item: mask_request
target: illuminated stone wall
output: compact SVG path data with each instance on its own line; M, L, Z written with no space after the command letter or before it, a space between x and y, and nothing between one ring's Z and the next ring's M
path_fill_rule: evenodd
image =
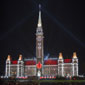
M10 68L10 76L17 76L17 65L11 65Z
M50 76L54 75L54 76L58 75L58 66L56 65L44 65L43 68L43 75L47 76L45 75Z
M24 72L25 74L23 75L28 76L36 76L36 66L35 65L33 66L29 65L31 66L26 65L25 68Z
M66 76L73 76L73 67L72 63L67 63L63 65L63 75Z

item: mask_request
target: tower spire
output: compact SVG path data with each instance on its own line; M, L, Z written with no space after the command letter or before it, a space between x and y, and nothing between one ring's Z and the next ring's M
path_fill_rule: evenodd
M39 3L39 14L38 23L38 27L41 27L42 26L41 17L41 5Z

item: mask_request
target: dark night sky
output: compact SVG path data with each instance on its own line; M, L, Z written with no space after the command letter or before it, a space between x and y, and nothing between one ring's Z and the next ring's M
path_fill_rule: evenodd
M5 68L5 61L7 57L8 54L10 54L14 60L18 59L18 55L21 53L22 54L24 58L35 57L35 38L36 40L35 34L37 25L38 17L38 4L40 3L42 6L42 21L44 33L44 46L45 54L46 56L49 52L50 54L50 56L54 56L58 57L58 53L61 52L63 53L64 58L72 58L72 55L74 51L76 51L79 59L79 72L80 74L85 73L85 54L85 41L84 37L85 21L85 11L84 7L85 7L83 0L2 0L2 2L0 4L1 8L0 19L1 23L0 21L0 75L4 74Z

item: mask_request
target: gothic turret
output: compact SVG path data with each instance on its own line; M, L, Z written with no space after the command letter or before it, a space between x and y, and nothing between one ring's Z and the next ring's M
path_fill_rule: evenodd
M11 56L9 54L6 61L6 65L5 74L6 77L10 77L10 70L11 60Z
M59 53L59 58L60 60L64 58L63 57L62 53Z
M12 60L11 59L10 55L8 55L7 60L8 61Z
M72 64L73 62L73 76L78 76L78 60L76 52L74 52L73 55Z
M22 59L22 55L20 54L19 56L17 69L17 77L23 77L24 75L24 63Z
M58 74L59 76L63 76L63 57L62 53L59 53L58 66Z
M19 57L19 61L23 60L22 59L22 55L20 53Z
M73 58L76 59L77 57L77 55L75 51L73 54Z

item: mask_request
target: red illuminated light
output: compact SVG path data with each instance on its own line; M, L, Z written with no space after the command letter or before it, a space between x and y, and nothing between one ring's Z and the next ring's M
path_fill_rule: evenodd
M25 65L36 65L36 61L31 60L29 61L25 61Z
M17 64L17 60L13 61L12 60L12 64Z
M64 63L71 63L72 61L72 59L64 59Z
M46 65L57 65L57 60L45 60L44 63Z
M42 64L40 62L37 64L37 68L40 69L42 68Z

